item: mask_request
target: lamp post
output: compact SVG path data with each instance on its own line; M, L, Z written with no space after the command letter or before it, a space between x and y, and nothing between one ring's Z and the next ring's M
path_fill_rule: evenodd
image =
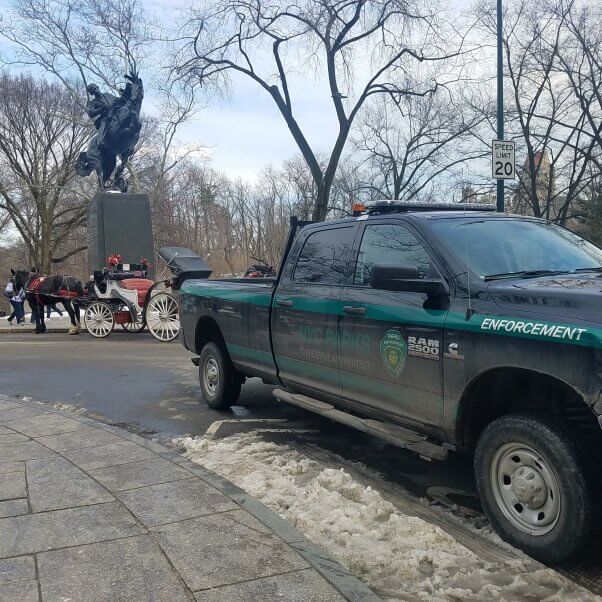
M497 0L497 140L504 140L504 103L503 80L503 25L502 0ZM504 212L504 179L497 179L497 186L496 206L498 212Z

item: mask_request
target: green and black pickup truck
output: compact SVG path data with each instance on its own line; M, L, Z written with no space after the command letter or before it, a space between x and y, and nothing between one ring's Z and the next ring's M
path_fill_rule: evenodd
M257 376L276 385L276 398L326 416L433 459L443 460L454 449L473 452L475 476L482 504L493 525L504 538L541 560L559 563L583 548L598 524L600 465L602 454L602 250L565 229L535 218L502 214L469 205L405 205L394 202L376 202L363 213L347 219L306 225L289 238L277 279L188 280L181 288L181 320L184 346L196 353L203 399L213 408L225 408L235 403L245 378Z

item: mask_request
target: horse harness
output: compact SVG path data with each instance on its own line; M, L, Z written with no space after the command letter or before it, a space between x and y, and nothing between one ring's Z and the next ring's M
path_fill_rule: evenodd
M34 295L36 301L39 305L43 305L39 292L39 288L46 278L45 276L34 276L26 283L25 288L26 293Z
M63 275L59 289L58 294L50 293L40 293L39 289L42 284L48 277L46 276L32 276L25 286L26 293L33 294L38 304L43 306L44 304L41 298L41 295L48 297L57 297L60 299L70 300L78 296L78 292L70 290L69 285L64 276Z

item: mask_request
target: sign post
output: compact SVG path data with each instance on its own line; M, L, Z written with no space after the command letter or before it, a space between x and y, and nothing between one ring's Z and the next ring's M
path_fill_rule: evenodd
M504 140L504 112L503 49L503 0L496 0L497 34L497 135L499 140ZM504 183L503 179L497 179L496 203L498 212L504 212Z
M515 158L515 141L493 140L491 149L492 151L492 177L498 181L498 185L503 184L502 180L511 179L515 179L516 175Z

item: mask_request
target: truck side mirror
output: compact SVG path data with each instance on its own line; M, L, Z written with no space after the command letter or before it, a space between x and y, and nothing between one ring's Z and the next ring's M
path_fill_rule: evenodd
M419 278L419 273L417 268L412 266L404 266L384 264L374 264L371 269L370 286L375 289L404 292L411 292L424 293L431 297L444 297L448 295L449 291L445 282L441 280Z

